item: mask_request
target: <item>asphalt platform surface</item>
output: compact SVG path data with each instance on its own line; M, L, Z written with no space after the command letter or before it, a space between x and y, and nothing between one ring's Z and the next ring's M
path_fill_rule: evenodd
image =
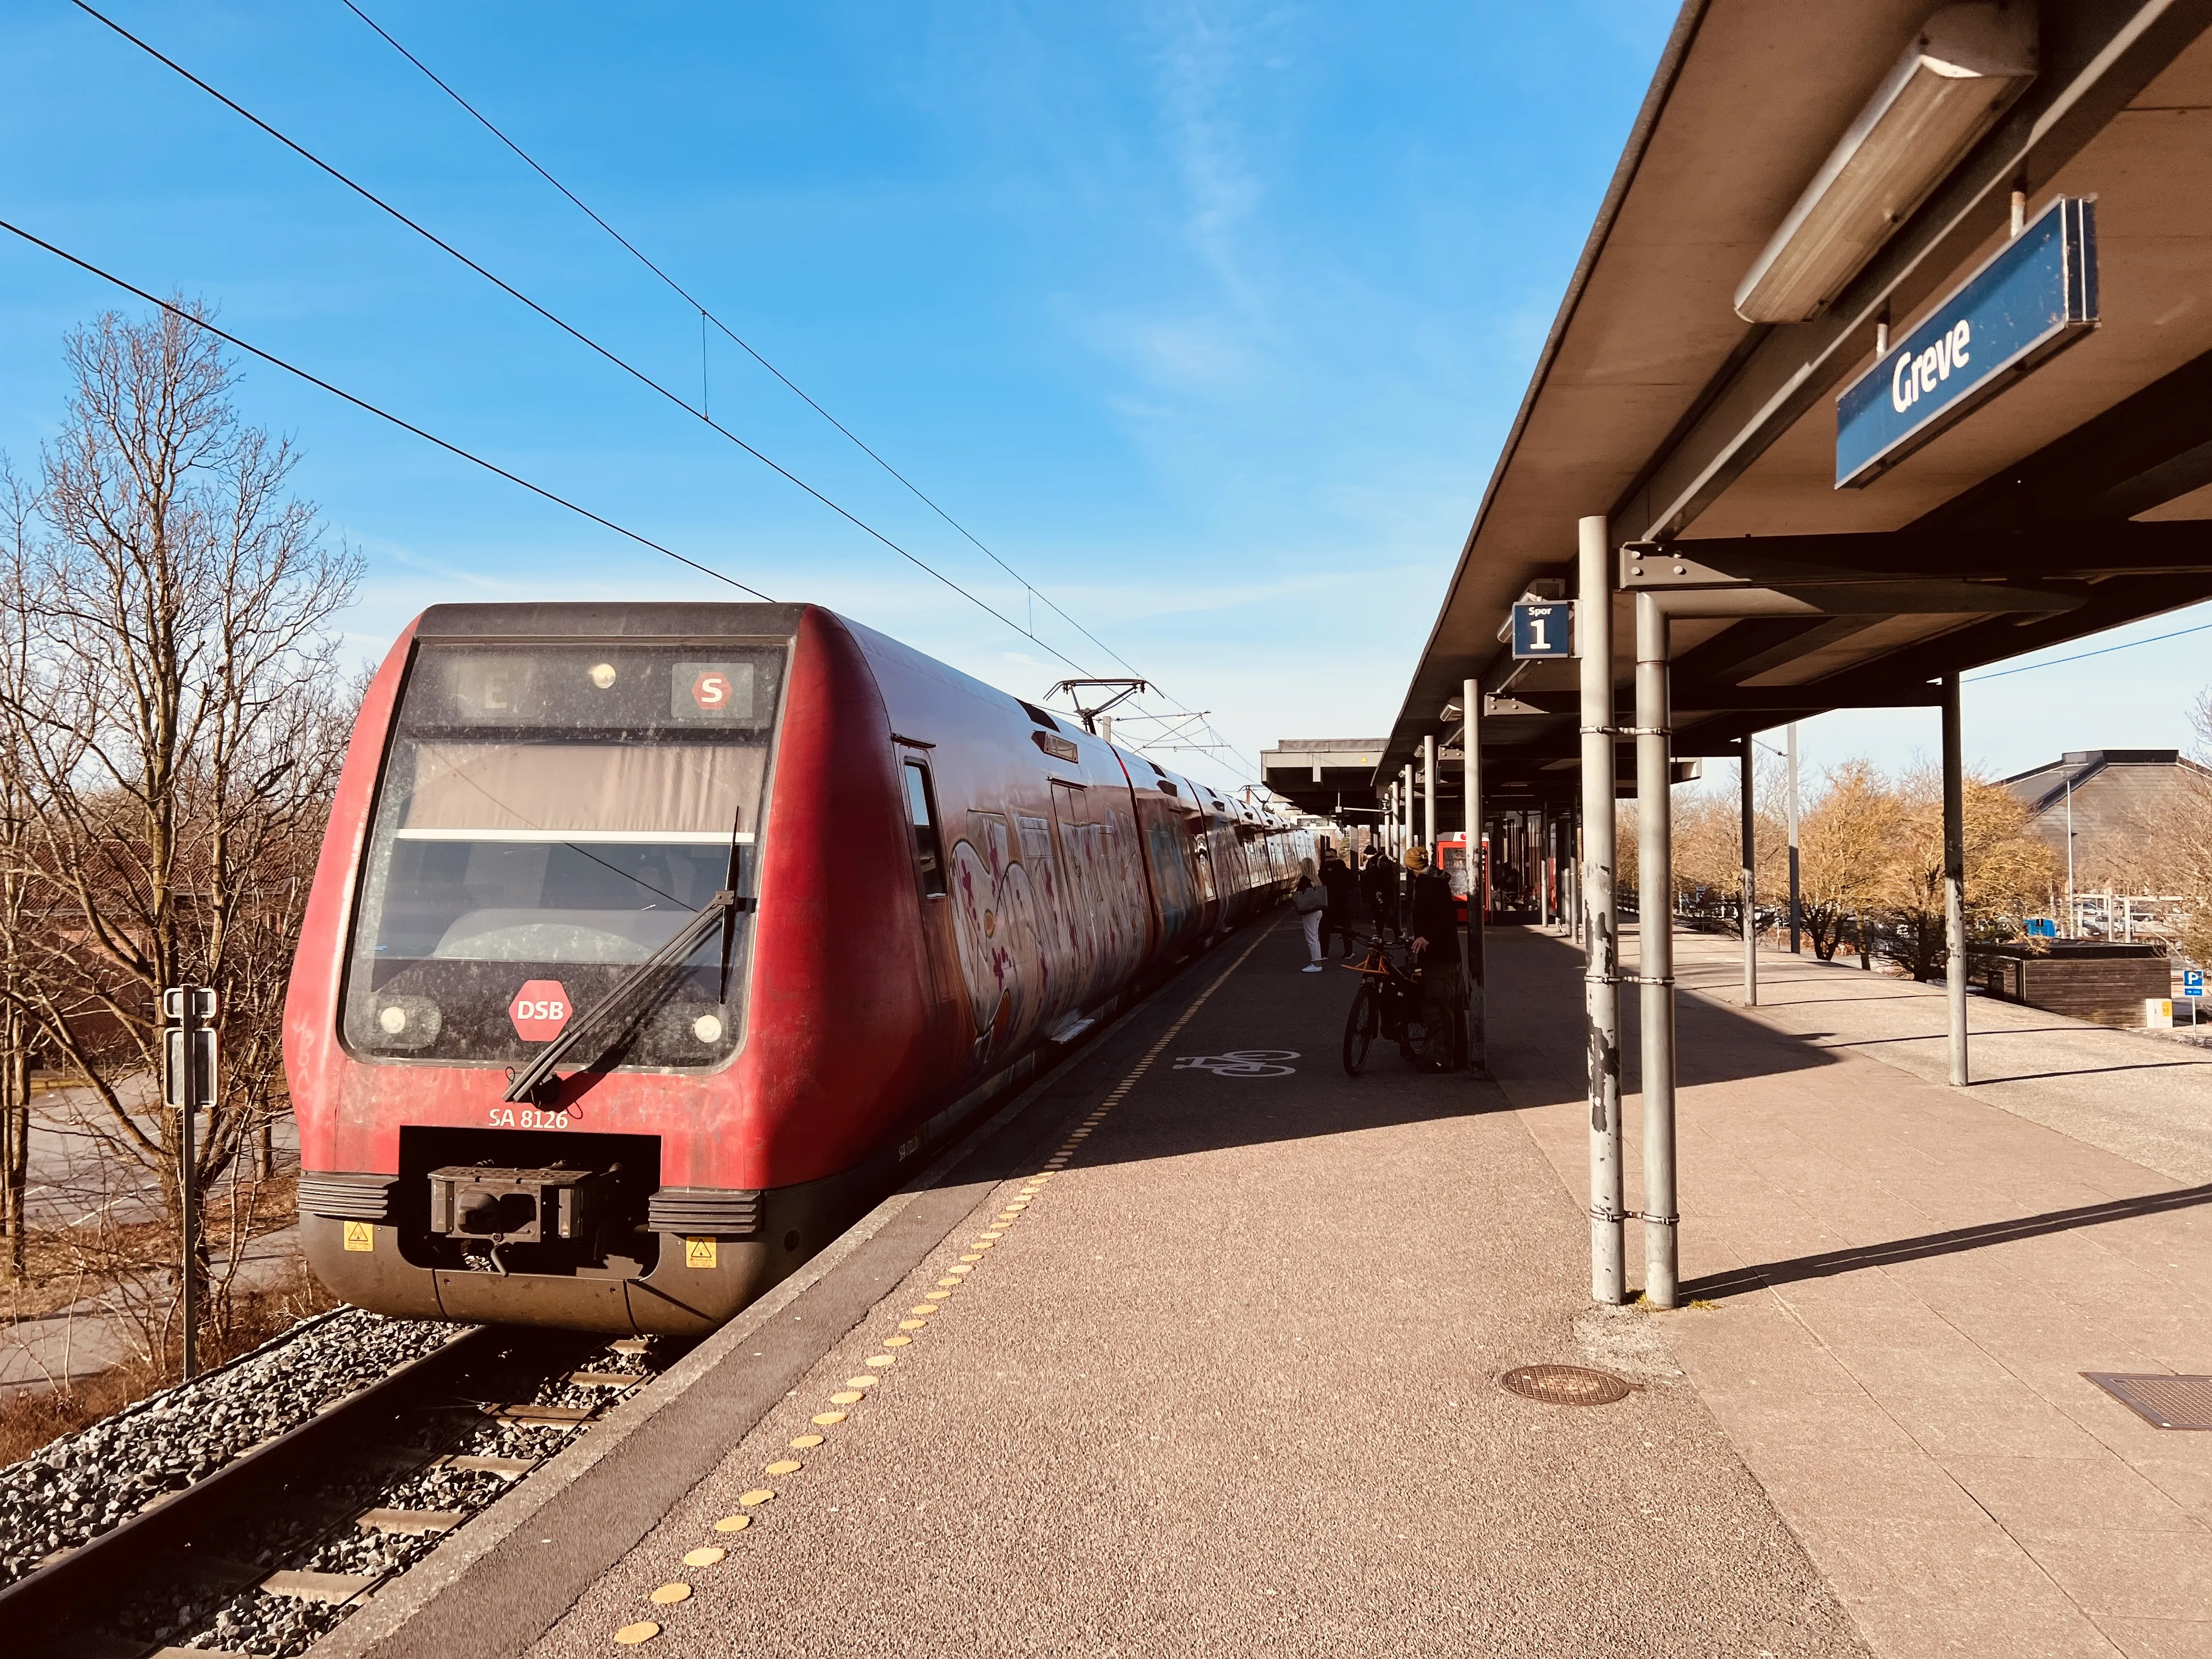
M1652 1315L1588 1306L1585 1217L1517 1115L1492 1083L1413 1073L1390 1050L1347 1079L1337 1055L1352 976L1304 974L1296 928L1278 921L1229 939L1068 1066L981 1163L958 1169L729 1352L691 1392L720 1400L680 1434L633 1433L459 1575L379 1654L603 1656L627 1638L648 1654L1746 1656L1862 1655L1847 1616L1676 1365ZM1638 1385L1624 1401L1592 1408L1534 1404L1498 1387L1506 1368L1547 1360L1603 1366Z

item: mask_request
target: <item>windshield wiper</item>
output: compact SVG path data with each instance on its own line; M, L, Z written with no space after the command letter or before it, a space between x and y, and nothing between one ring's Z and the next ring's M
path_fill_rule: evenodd
M573 1016L562 1031L521 1071L512 1074L503 1098L509 1103L531 1101L552 1076L556 1066L580 1043L586 1034L611 1013L627 1006L661 971L681 965L718 926L725 929L725 961L736 914L753 908L752 902L726 888L717 893L674 937L635 967L592 1006Z

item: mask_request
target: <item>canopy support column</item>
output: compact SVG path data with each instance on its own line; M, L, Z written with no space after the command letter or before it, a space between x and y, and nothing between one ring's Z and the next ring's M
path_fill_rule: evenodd
M1463 682L1462 702L1463 728L1462 739L1466 841L1464 867L1468 879L1467 970L1469 1000L1468 1015L1469 1066L1474 1073L1487 1073L1485 926L1482 901L1482 797L1480 762L1481 693L1478 681L1470 678Z
M1615 1306L1626 1299L1624 1231L1625 1203L1620 1083L1619 947L1614 885L1616 851L1611 546L1607 519L1597 515L1579 520L1579 574L1576 625L1580 681L1581 892L1577 915L1585 956L1585 1015L1589 1135L1592 1297L1598 1304Z
M1433 733L1423 736L1422 775L1424 821L1424 843L1433 859L1437 832L1436 788L1437 741Z
M1792 721L1787 727L1787 823L1789 902L1789 951L1793 954L1801 954L1802 922L1799 803L1799 757L1797 722Z
M1755 744L1749 733L1741 740L1740 769L1741 928L1743 948L1743 994L1746 1006L1758 1006L1755 815Z
M1966 987L1967 970L1964 909L1964 861L1963 781L1960 677L1956 672L1943 676L1942 712L1944 890L1948 956L1946 980L1948 1020L1948 1082L1954 1086L1966 1086L1970 1081L1968 1048Z
M1678 1214L1676 1210L1674 1003L1673 968L1669 740L1669 621L1656 593L1642 590L1636 594L1636 769L1638 827L1639 971L1644 1148L1643 1220L1646 1257L1644 1300L1658 1308L1674 1309L1679 1302Z

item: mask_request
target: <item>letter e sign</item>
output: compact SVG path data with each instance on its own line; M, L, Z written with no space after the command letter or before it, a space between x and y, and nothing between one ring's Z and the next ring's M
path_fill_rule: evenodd
M560 1034L573 1010L562 982L556 981L532 980L521 986L510 1006L510 1017L518 1036L526 1042L548 1042Z

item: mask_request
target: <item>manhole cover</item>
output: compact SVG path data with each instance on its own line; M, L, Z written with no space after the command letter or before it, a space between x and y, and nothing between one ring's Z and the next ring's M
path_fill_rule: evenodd
M2158 1428L2180 1430L2212 1430L2212 1376L2200 1375L2082 1373L2085 1377L2103 1389Z
M1526 1398L1545 1403L1576 1406L1594 1406L1616 1402L1632 1392L1631 1385L1619 1376L1595 1370L1561 1364L1540 1364L1514 1368L1503 1375L1500 1383L1509 1391Z

